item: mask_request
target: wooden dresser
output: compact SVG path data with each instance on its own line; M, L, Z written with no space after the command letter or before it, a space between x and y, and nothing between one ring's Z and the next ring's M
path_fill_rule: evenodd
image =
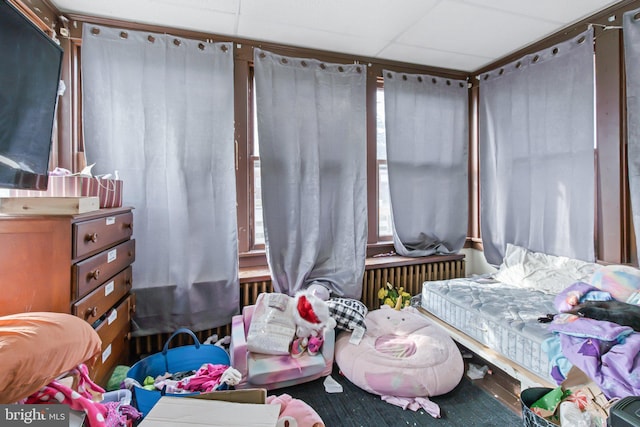
M132 285L132 264L135 259L135 240L131 239L133 228L133 214L131 208L113 208L75 215L0 215L0 315L38 311L49 311L71 313L86 320L94 326L102 341L102 352L91 372L92 379L101 385L105 385L116 365L128 363L131 317L135 307L135 296L130 293Z

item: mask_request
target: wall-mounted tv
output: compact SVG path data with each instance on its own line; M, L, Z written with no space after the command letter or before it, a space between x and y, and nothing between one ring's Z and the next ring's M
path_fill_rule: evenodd
M0 0L0 188L18 188L40 190L47 190L47 176L52 140L52 134L63 53L63 49L20 12L7 0Z

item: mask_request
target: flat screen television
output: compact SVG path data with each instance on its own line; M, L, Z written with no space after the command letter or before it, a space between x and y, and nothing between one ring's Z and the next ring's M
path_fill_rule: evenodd
M0 0L0 188L46 190L48 168L51 149L53 128L63 52L62 48L20 12L7 0Z

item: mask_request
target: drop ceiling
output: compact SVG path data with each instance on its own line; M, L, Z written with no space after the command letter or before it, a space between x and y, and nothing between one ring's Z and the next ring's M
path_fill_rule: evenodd
M479 69L522 48L621 1L597 0L304 0L49 0L63 13L96 16L268 42L471 72Z

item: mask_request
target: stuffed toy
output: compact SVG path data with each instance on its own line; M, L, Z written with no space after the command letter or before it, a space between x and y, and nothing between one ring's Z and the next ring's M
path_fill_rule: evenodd
M396 289L391 283L387 282L385 286L381 287L378 293L378 297L382 304L388 306L397 310L401 310L402 308L410 306L411 294L405 291L403 287Z
M322 282L318 281L314 281L307 287L307 291L325 301L327 301L330 297L330 291Z
M287 394L282 394L278 396L273 395L267 397L266 404L276 404L280 405L280 412L277 427L325 427L324 423L316 411L302 400L296 399Z
M328 304L316 294L308 290L303 290L296 293L292 301L292 310L293 316L296 326L296 336L300 338L318 337L325 327L332 329L336 327L336 322L330 315Z
M292 300L290 305L293 318L296 328L296 339L293 340L291 347L291 356L294 358L300 358L306 351L311 356L317 355L321 348L324 342L323 333L324 328L334 329L337 323L330 314L327 302L313 292L307 289L296 293Z

